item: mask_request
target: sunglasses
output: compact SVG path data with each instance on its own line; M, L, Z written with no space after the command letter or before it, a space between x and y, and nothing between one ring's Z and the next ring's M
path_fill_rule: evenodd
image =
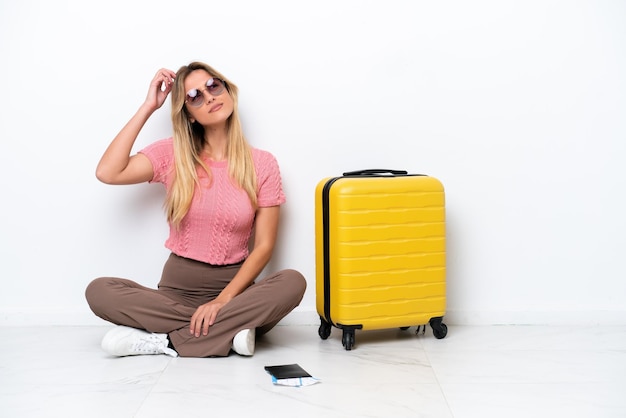
M203 91L207 91L210 95L216 97L223 93L226 84L223 80L214 77L207 80L206 85L205 83L206 88L201 90L197 89L192 89L187 92L186 98L185 102L191 106L198 107L202 105L205 101L205 97Z

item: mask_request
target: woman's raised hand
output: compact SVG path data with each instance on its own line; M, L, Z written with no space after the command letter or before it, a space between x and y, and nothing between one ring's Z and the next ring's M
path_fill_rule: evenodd
M146 99L146 104L150 106L154 111L162 106L173 87L174 80L176 76L176 73L170 70L164 68L159 70L151 81L149 90Z

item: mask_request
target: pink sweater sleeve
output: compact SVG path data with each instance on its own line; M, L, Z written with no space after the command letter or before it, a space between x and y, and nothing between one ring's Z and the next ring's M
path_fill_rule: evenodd
M257 198L259 207L267 207L285 204L286 198L283 191L282 182L279 166L275 157L269 152L257 149L253 149L253 158L255 165L257 177Z
M154 176L150 182L158 182L163 183L167 186L171 177L174 162L173 151L173 138L167 138L154 142L138 152L144 154L150 161L153 167Z

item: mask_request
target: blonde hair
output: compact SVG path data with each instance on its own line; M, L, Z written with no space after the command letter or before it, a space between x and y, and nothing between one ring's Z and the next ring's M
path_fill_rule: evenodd
M202 161L201 154L205 144L204 129L200 124L191 122L185 106L186 94L184 87L184 81L190 73L196 70L203 70L213 77L222 79L225 83L227 92L233 100L233 111L226 124L229 138L226 149L226 157L228 164L230 176L235 185L246 192L253 207L257 208L256 177L250 146L244 136L238 112L238 88L221 74L208 65L200 62L193 62L178 69L171 95L171 113L173 128L174 166L173 180L165 200L165 209L168 221L178 227L190 208L195 188L200 186L197 171L198 167L202 168L211 179L211 169Z

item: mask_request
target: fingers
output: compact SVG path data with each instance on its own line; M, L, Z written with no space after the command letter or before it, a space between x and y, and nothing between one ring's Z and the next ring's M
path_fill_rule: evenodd
M166 91L167 92L171 91L176 75L173 71L166 69L162 69L158 71L157 76L160 82L160 86L162 91Z
M163 68L159 70L158 70L153 80L154 81L159 81L162 83L167 83L171 84L174 80L176 77L176 73L170 70Z
M196 310L196 311L191 318L190 323L190 334L195 335L196 328L197 329L199 329L197 325L196 324L198 320L198 310ZM200 325L201 327L201 322Z
M196 311L192 317L190 323L190 333L196 337L199 337L203 326L204 320L203 307L199 307ZM207 331L208 334L208 328Z
M192 316L190 322L190 333L196 337L204 336L208 335L210 326L214 324L219 310L221 306L217 304L208 303L199 307Z
M171 91L176 75L173 71L166 69L160 69L155 75L151 83L151 85L157 88L157 93L162 91L166 95Z
M204 336L208 335L209 330L209 326L213 324L209 319L207 322L206 318L203 323L202 330L202 335L204 335ZM197 334L196 336L198 336Z
M176 72L163 68L157 71L150 84L150 88L146 100L149 105L154 109L160 108L171 91L173 87L176 76Z

